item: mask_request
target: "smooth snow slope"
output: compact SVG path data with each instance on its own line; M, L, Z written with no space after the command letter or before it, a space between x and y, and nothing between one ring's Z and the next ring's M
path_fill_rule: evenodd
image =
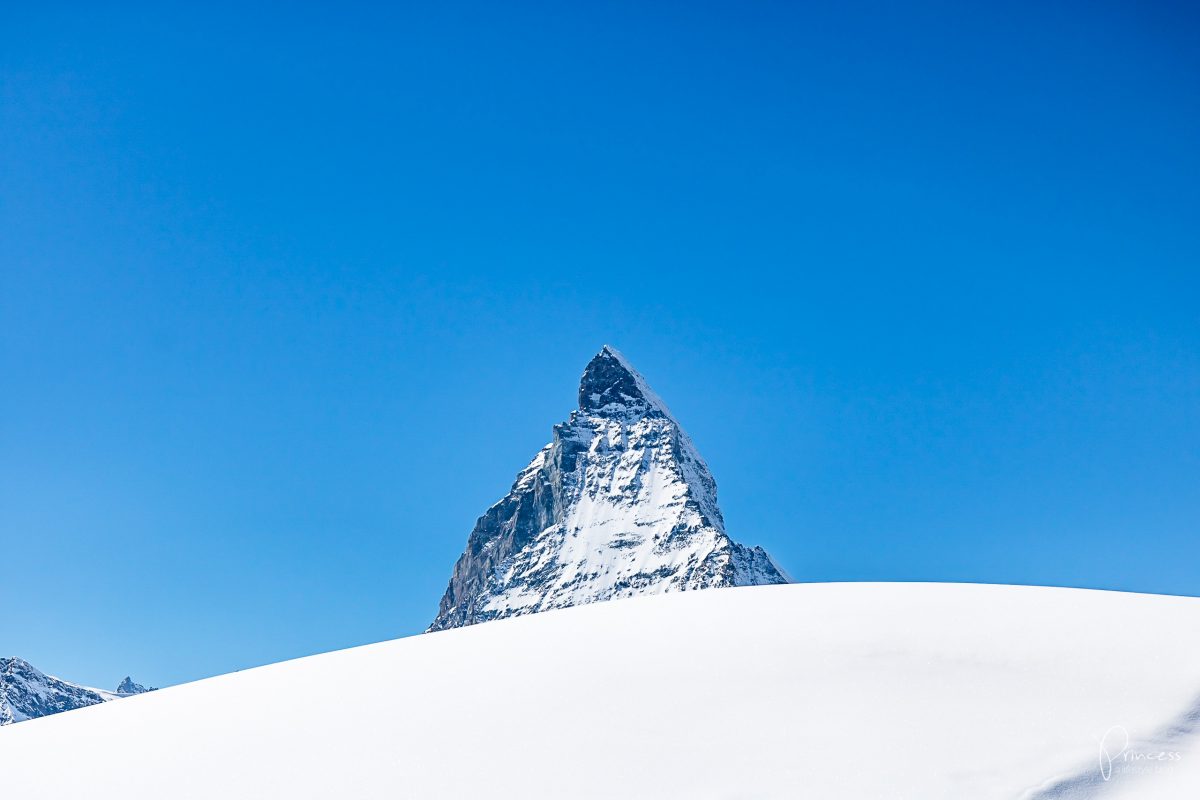
M823 584L720 589L617 601L521 617L347 650L236 673L0 729L0 783L6 797L147 800L170 798L755 798L986 800L990 798L1200 798L1200 751L1194 733L1200 715L1200 599L1058 589L932 584ZM1124 762L1113 730L1132 736L1129 752L1169 752L1168 761ZM1100 778L1098 750L1105 734L1115 764L1109 782Z

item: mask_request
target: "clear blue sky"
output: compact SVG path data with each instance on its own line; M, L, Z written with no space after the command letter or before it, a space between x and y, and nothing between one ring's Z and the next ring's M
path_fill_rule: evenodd
M0 545L4 568L0 655L21 655L51 673L111 688L125 673L159 685L420 631L430 618L472 524L570 412L583 364L606 341L622 349L671 405L714 469L731 534L767 547L798 580L992 581L1200 594L1200 25L1183 3L874 4L509 4L448 2L389 8L343 3L287 9L204 3L192 10L8 7L0 34Z

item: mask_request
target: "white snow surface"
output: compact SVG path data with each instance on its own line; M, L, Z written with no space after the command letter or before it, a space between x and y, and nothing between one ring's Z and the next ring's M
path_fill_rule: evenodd
M1196 733L1200 687L1200 599L1063 589L945 584L810 584L718 589L621 600L513 618L305 658L187 684L0 729L0 773L6 797L117 800L295 798L810 798L821 800L1057 800L1200 797L1200 752ZM1109 751L1108 781L1101 775L1101 742Z

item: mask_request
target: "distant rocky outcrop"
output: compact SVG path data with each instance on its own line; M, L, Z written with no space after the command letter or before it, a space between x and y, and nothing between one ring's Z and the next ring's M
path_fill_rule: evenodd
M129 676L126 676L117 687L116 694L123 696L127 696L144 693L157 690L157 687L147 687L134 682Z

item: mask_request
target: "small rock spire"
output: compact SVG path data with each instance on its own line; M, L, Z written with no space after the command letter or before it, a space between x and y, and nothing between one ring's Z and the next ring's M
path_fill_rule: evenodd
M117 687L116 694L125 695L139 694L155 690L154 687L146 687L140 684L133 682L130 676L126 676Z

